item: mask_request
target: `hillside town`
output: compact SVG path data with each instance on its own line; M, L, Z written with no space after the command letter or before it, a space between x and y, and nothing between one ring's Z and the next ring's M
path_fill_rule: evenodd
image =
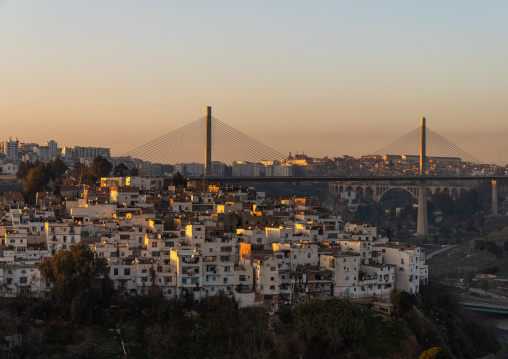
M243 306L269 305L276 307L281 303L294 303L317 297L386 298L394 288L418 294L420 284L428 281L428 270L423 249L415 246L391 242L378 234L375 227L365 223L344 221L313 198L273 197L253 189L192 181L186 186L164 185L164 178L122 177L101 178L101 187L85 186L76 196L60 201L50 193L37 193L37 206L25 206L21 195L3 196L0 257L0 297L27 296L49 298L50 286L39 273L38 264L80 242L86 243L98 258L107 258L110 270L109 275L116 289L128 296L142 295L155 286L168 298L181 297L190 293L197 300L220 293L233 297Z

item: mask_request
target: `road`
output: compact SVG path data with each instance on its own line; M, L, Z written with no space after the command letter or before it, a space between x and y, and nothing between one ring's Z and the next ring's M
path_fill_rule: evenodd
M432 258L436 255L446 251L453 248L457 246L458 245L448 245L443 248L439 249L428 254L426 254L426 260L430 260Z

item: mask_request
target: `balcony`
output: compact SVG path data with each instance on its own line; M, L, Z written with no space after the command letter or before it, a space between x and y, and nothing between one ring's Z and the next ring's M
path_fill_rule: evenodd
M191 264L199 263L199 258L182 258L182 263Z

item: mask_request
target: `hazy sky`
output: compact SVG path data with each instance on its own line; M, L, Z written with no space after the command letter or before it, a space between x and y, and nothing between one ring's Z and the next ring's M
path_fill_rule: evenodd
M0 0L0 141L17 136L21 142L44 142L53 138L61 147L74 145L111 147L113 155L118 155L204 116L207 105L212 106L215 117L283 153L302 151L312 156L360 155L374 152L420 125L420 117L425 116L429 127L482 161L505 165L508 161L508 1L378 1L263 1L75 0Z

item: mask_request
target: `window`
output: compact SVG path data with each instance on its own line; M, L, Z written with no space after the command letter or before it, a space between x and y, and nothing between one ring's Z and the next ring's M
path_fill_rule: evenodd
M114 268L114 274L115 276L118 275L118 268Z
M275 271L276 269L276 267L272 267L271 266L270 271Z
M270 286L270 288L271 290L275 290L275 286L271 285L273 286Z
M276 279L273 277L271 277L270 280L273 281Z
M124 275L130 275L130 268L124 268Z
M157 248L157 242L152 242L152 248Z
M404 264L404 259L401 259L401 264Z
M20 283L22 284L26 284L27 282L27 277L20 277Z
M62 245L62 249L65 249L63 250L67 249L67 247L64 243L64 245ZM104 253L100 253L101 257L103 254Z

